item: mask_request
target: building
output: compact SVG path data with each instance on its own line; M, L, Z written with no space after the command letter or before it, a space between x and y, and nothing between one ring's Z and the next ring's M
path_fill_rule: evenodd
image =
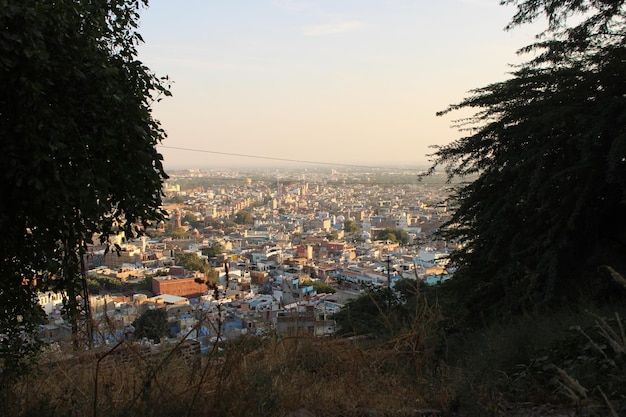
M183 276L169 275L162 277L154 277L152 281L152 290L155 295L167 294L189 298L197 298L204 294L207 290L206 282L204 276Z
M56 292L38 292L38 303L42 308L47 315L51 314L56 310L61 310L63 306L64 293Z

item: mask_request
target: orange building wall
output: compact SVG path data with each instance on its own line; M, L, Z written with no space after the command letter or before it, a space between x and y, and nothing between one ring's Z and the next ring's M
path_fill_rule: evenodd
M152 282L152 288L155 295L167 294L190 298L197 297L204 294L207 290L207 285L203 282L196 282L194 277L180 278L169 276L162 278L154 278Z

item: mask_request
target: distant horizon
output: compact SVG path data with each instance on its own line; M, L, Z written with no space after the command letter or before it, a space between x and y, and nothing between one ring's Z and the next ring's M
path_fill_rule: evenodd
M251 165L255 166L294 165L287 160L380 167L429 165L427 155L432 153L431 146L448 144L460 137L453 120L469 116L465 111L438 118L435 113L463 100L468 91L508 78L512 65L524 60L515 53L518 49L535 41L534 35L541 30L531 24L505 33L503 29L514 14L516 8L499 5L497 0L443 0L436 2L353 0L334 2L322 0L259 0L241 5L237 2L210 2L191 0L183 5L173 2L153 2L141 14L139 32L146 42L138 46L138 58L158 76L169 76L172 96L153 103L153 113L169 136L158 147L168 170L194 167ZM226 153L253 156L238 157Z
M377 161L366 162L358 164L354 164L346 162L315 161L311 160L280 160L265 156L241 155L237 156L231 155L223 157L222 161L192 162L179 162L169 163L164 159L164 166L166 171L175 171L201 169L199 170L214 169L297 169L397 169L426 170L432 165L427 162L398 161L394 163L381 163Z

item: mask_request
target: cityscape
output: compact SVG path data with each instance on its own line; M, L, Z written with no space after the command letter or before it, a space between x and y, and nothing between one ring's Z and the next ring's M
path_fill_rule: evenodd
M248 2L49 1L35 0L1 6L0 161L0 411L6 416L453 417L497 417L626 416L626 41L626 1L450 0L446 2L277 0Z
M309 170L268 169L244 172L233 170L184 170L173 172L164 187L164 202L169 218L138 239L125 239L122 235L105 245L93 245L86 256L87 280L90 284L86 316L93 324L88 334L90 345L107 345L132 336L135 321L148 311L161 310L167 313L167 329L164 340L175 342L185 339L200 351L207 351L214 343L248 334L266 334L272 332L283 335L309 334L316 336L331 336L338 330L333 317L347 302L358 297L368 288L392 288L397 280L406 279L434 284L449 278L455 272L447 267L447 255L456 244L441 240L433 234L449 217L449 186L443 176L434 175L421 182L418 170L345 168ZM49 323L42 326L41 337L45 342L55 345L72 341L71 324L62 316L64 294L40 293L40 304L49 317ZM189 269L177 262L192 257L200 268ZM147 346L159 345L163 341L145 336L138 341Z

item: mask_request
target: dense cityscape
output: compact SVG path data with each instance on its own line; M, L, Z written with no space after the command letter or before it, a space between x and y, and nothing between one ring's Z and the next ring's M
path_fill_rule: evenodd
M296 0L177 3L141 0L59 1L4 2L0 10L0 134L2 138L0 203L0 409L5 416L372 417L501 417L626 416L626 0L455 0L448 2L321 2Z
M446 267L446 257L453 244L435 238L432 233L447 220L449 186L442 175L420 181L416 170L372 169L352 169L339 170L261 170L249 172L230 170L189 170L173 172L164 188L168 220L147 231L142 239L126 240L121 236L105 245L92 245L86 258L89 301L85 306L94 325L90 330L88 343L100 345L131 337L139 318L146 312L164 311L167 325L162 334L140 333L138 339L145 345L159 345L161 335L176 343L183 337L205 351L218 340L227 340L243 334L309 334L328 337L337 331L333 315L367 288L385 288L404 278L433 284L449 278L453 271ZM62 313L63 294L41 293L40 303L49 316L49 323L42 327L42 339L56 345L71 340L71 324L64 320Z

